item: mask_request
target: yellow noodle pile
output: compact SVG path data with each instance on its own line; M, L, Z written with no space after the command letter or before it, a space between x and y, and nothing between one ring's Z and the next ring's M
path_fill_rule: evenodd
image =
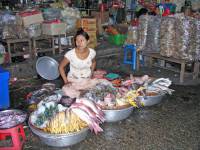
M59 134L68 133L77 132L86 127L88 125L85 122L80 119L77 115L72 112L60 112L54 116L48 124L47 127L43 130L46 132L47 132L55 134Z

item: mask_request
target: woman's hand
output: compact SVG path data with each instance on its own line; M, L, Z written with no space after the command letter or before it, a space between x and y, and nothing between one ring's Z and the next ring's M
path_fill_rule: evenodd
M67 79L65 81L64 79L64 84L68 84L69 83Z

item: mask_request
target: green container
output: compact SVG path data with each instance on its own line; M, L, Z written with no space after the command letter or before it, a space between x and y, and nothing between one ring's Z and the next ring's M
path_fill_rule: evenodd
M115 35L109 35L108 40L110 43L118 46L122 46L124 43L126 39L127 35L125 34L119 34Z

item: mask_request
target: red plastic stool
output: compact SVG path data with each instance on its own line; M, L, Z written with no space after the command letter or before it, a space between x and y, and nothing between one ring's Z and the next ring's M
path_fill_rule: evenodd
M5 129L0 129L0 140L5 140L7 136L10 136L12 139L12 146L8 147L0 147L0 150L21 150L26 139L24 131L23 126L22 124L19 125L11 128Z

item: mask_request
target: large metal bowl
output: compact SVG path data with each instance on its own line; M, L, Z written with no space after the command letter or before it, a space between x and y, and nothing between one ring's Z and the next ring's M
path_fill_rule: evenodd
M59 65L57 61L54 59L50 57L46 56L42 57L41 57L37 59L36 66L36 70L39 75L43 78L47 80L54 80L58 78L60 74L58 68Z
M0 111L0 128L1 130L4 129L12 128L20 124L24 123L27 118L27 113L24 112L24 111L16 109L10 109L6 110Z
M88 133L89 128L85 128L78 132L65 134L50 134L43 131L33 126L30 122L29 120L29 126L33 133L37 135L41 140L42 141L46 144L50 146L59 147L64 147L73 145L78 143L85 139Z
M166 94L165 92L159 92L161 93L157 93L157 95L153 96L140 96L137 98L140 102L141 103L145 105L143 106L152 106L160 103L161 102L163 98Z
M129 117L132 112L134 108L134 107L131 106L126 108L121 109L111 110L103 110L103 111L105 115L106 122L116 122L122 120L123 120Z

